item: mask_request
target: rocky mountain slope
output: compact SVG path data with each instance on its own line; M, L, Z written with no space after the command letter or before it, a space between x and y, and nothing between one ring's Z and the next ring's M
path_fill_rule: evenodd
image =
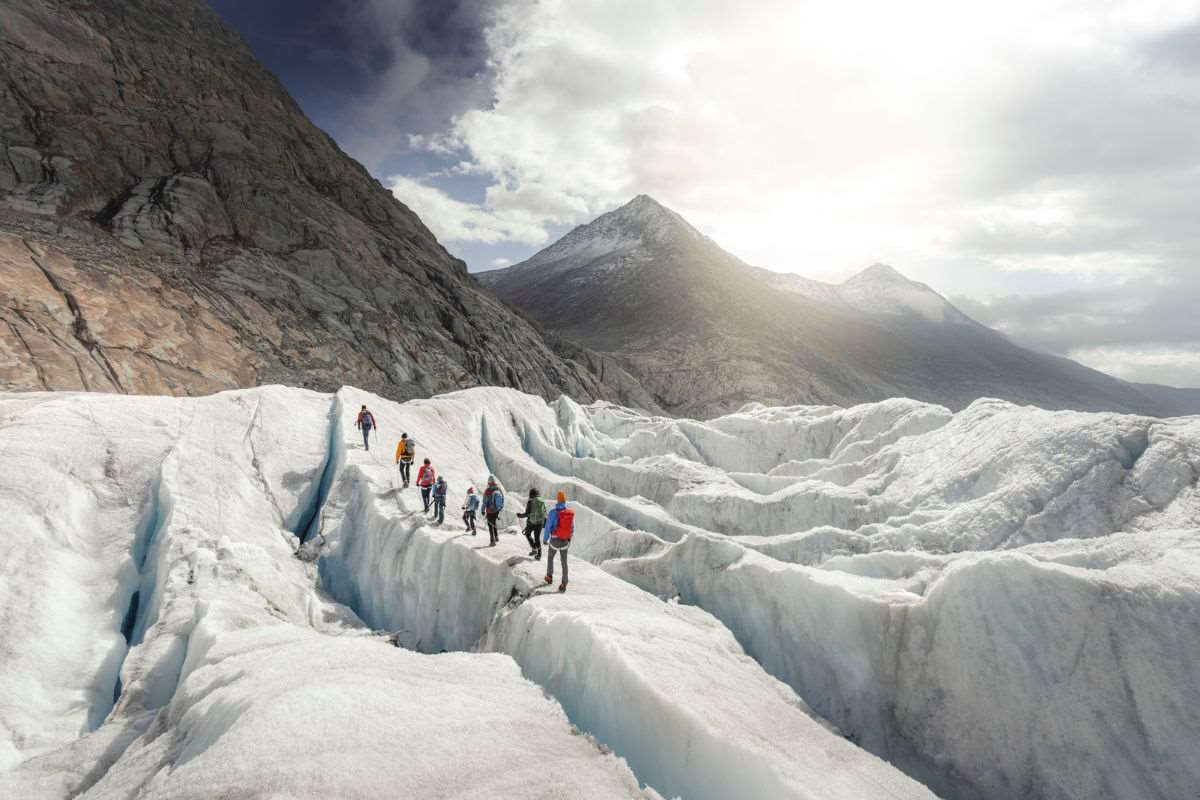
M330 390L350 381L389 396L407 397L484 383L517 387L547 396L604 397L652 408L649 397L611 360L566 343L555 343L477 284L414 215L305 117L274 76L255 60L238 36L199 0L103 0L94 3L23 0L0 6L0 385L9 389L83 389L140 393L196 394L272 381Z
M979 397L995 397L1054 409L1107 410L1163 415L1200 412L1200 394L1134 386L1065 359L1021 349L999 333L974 322L926 285L911 281L889 267L877 264L838 286L750 267L716 245L674 212L641 195L624 206L574 230L520 265L478 275L481 282L555 332L618 358L667 411L703 417L735 409L747 402L852 404L901 395L961 409Z

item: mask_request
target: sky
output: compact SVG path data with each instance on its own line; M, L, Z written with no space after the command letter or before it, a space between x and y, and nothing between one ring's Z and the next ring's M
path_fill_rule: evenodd
M891 2L769 0L214 0L212 4L280 78L308 115L418 214L448 248L477 272L519 262L572 228L644 192L673 209L747 263L834 282L881 261L947 295L967 313L1027 346L1068 356L1126 379L1200 387L1200 0L1050 0Z

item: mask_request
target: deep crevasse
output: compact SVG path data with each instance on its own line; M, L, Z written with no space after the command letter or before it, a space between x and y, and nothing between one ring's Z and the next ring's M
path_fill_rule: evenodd
M514 657L525 675L547 689L562 705L572 722L625 757L639 778L666 796L720 798L738 795L765 797L931 797L927 790L830 731L812 717L794 692L762 672L715 619L698 609L663 602L576 557L567 594L539 587L542 566L526 558L524 538L505 536L498 548L485 547L486 538L465 536L454 514L443 528L425 526L415 488L401 493L390 461L351 445L326 505L320 570L325 586L375 627L396 632L399 641L422 651L474 649L502 651ZM432 453L458 498L469 484L482 487L498 451L520 446L513 420L523 417L529 425L547 413L542 401L505 390L477 390L399 406L374 400L373 411L399 429L416 433L420 455ZM344 408L355 409L369 398L343 389ZM525 499L510 485L506 521ZM586 542L592 526L580 526L579 542Z
M542 740L557 753L566 773L553 789L575 797L642 796L635 779L622 763L571 729L563 713L500 655L424 656L406 653L370 633L351 611L315 590L316 570L295 556L296 532L317 509L330 452L330 396L272 387L199 399L123 398L89 395L6 398L1 432L6 457L28 446L21 468L44 471L44 480L29 484L19 470L5 470L0 499L7 524L45 526L24 536L5 536L4 563L42 566L0 586L12 620L0 642L0 735L12 759L0 776L0 795L30 797L208 797L247 790L373 797L404 790L416 796L530 797L528 776L504 768L528 751L520 736L537 724ZM87 733L88 708L74 701L78 682L96 697L111 696L118 663L123 690L103 725ZM478 741L504 737L460 769L440 757L463 737ZM93 639L99 629L106 652L52 650L65 636ZM62 568L81 563L110 570L78 588L79 574ZM141 596L128 646L121 632L133 590ZM86 591L99 585L112 593L111 606L87 605ZM64 605L63 594L78 589L84 602ZM72 435L61 439L37 434L66 427ZM9 687L38 687L26 700ZM22 608L19 597L40 597L34 608ZM30 546L45 554L38 562L21 550ZM80 490L64 496L61 483Z

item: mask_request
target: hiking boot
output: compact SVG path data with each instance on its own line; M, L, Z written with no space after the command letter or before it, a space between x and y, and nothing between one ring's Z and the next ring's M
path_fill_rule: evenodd
M560 584L558 588L558 592L563 593L567 590L567 583L564 582Z
M553 579L551 575L547 575L545 576L544 577L544 584L548 585L552 583Z

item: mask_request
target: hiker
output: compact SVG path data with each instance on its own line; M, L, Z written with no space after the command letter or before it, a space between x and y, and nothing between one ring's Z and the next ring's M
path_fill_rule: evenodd
M560 555L562 566L562 581L558 588L558 592L566 592L568 580L567 553L573 533L574 512L566 506L566 494L562 491L558 491L556 507L549 512L543 532L543 539L549 546L547 558L547 573L543 579L546 585L553 583L554 561L556 552Z
M436 473L429 458L425 458L422 467L419 469L416 481L421 493L425 513L429 513L431 501L431 494L436 478Z
M519 513L515 516L526 520L524 534L531 547L529 555L539 560L542 552L540 534L547 515L545 504L540 497L537 488L531 488L524 513Z
M375 419L364 403L361 407L356 420L356 427L361 429L364 443L364 449L369 451L369 434L372 429L377 427Z
M408 437L408 433L402 433L396 452L396 462L399 466L400 474L403 484L403 488L408 488L410 483L410 473L412 464L415 458L415 440Z
M443 476L438 476L433 491L434 516L436 517L436 522L439 526L444 523L444 517L446 500L448 488L447 484Z
M483 507L488 527L491 547L498 544L499 538L497 523L499 514L503 507L504 501L503 491L497 484L493 476L489 476L483 498Z
M463 518L466 532L470 532L472 536L476 536L476 513L479 506L479 497L476 495L473 487L468 487L466 498L462 507L464 511Z

